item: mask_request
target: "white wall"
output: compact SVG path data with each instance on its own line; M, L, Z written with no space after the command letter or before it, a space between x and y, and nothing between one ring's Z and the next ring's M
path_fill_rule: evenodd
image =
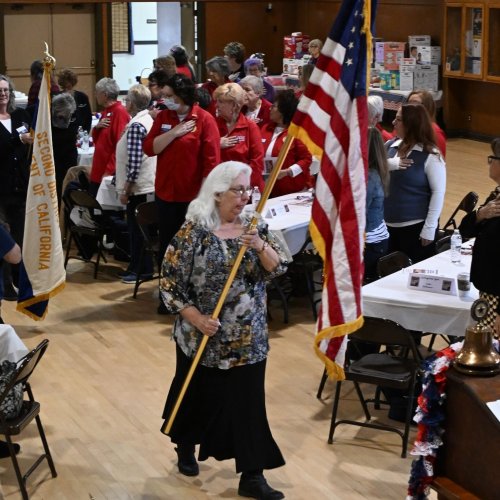
M121 90L125 91L136 82L135 76L147 77L152 69L152 60L161 55L167 54L171 46L180 43L181 37L180 3L176 2L132 2L131 7L133 40L141 42L149 41L153 44L134 44L134 54L113 54L113 77L117 82ZM147 20L157 20L156 24L148 23Z

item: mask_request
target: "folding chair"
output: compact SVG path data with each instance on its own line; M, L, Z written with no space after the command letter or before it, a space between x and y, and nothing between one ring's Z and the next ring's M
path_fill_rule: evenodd
M151 256L153 260L153 267L158 260L159 246L159 240L157 228L158 220L157 208L155 202L145 202L138 205L135 211L136 221L143 237L143 242L139 258L136 282L134 288L133 297L135 300L140 285L149 280L158 279L159 273L147 279L142 278L145 259L147 255Z
M16 474L23 500L27 500L29 497L26 488L26 483L28 478L44 459L46 459L50 469L52 477L57 477L57 473L53 461L39 414L40 412L40 403L35 401L31 387L29 383L29 379L48 346L49 341L45 339L22 360L17 368L13 373L11 380L0 394L0 404L2 403L12 388L18 384L22 384L23 390L28 394L28 400L24 401L19 415L11 419L6 419L3 413L0 411L0 434L5 435L11 458ZM43 454L39 456L24 475L22 475L12 441L11 437L20 434L33 419L35 419L44 450Z
M347 419L337 420L342 381L337 381L332 413L328 443L332 445L335 429L342 424L346 424L392 432L398 434L402 439L402 458L406 457L410 425L412 417L416 382L419 369L420 357L411 333L400 325L390 320L370 317L366 317L363 327L349 336L350 342L360 342L378 347L386 347L384 351L362 355L356 360L346 359L345 373L346 381L352 381L366 418L365 422ZM381 423L371 422L371 416L368 410L367 403L375 403L376 407L380 404L389 404L377 397L370 399L365 398L360 387L360 383L371 384L377 387L402 390L407 392L404 430L402 431L397 427Z
M458 228L455 218L458 212L462 211L468 214L473 211L477 203L478 199L478 194L472 191L465 195L464 197L453 212L448 220L438 231L437 239L439 240L445 236L452 234L454 229Z
M70 213L68 220L70 235L67 244L65 260L65 268L69 259L72 258L94 263L94 279L96 279L101 257L105 262L103 238L108 226L102 207L96 199L86 191L82 190L73 190L64 195L63 199ZM92 262L93 252L93 247L90 251L84 244L85 238L95 247L97 254L96 260ZM74 240L79 251L79 255L70 255L72 241ZM76 214L75 218L72 214Z
M377 263L377 273L379 276L381 278L394 273L413 264L412 263L411 259L404 253L400 251L395 251L384 256L379 259Z

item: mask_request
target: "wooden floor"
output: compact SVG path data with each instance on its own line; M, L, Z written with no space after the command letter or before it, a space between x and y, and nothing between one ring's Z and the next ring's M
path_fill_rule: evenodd
M170 338L171 317L156 315L157 296L155 282L142 285L137 301L131 298L133 287L121 283L114 277L120 266L114 263L103 266L97 281L92 279L91 266L74 260L69 262L66 289L50 302L49 314L43 322L37 323L16 312L13 303L3 302L2 317L13 325L28 347L34 347L42 338L50 338L50 345L33 378L33 392L42 405L42 417L59 476L53 480L44 463L27 483L31 498L48 500L129 499L157 500L176 499L237 498L237 479L232 461L220 462L211 459L202 463L199 478L188 478L177 473L173 447L159 431L164 400L174 369L174 345ZM314 397L323 368L312 351L314 324L306 302L296 299L293 304L290 325L284 325L279 309L272 309L274 320L270 323L271 351L268 362L267 389L268 414L274 435L287 461L287 466L266 473L270 483L283 491L288 499L302 500L343 499L404 499L412 457L400 459L400 437L391 434L345 426L339 428L333 445L327 444L334 383L328 382L322 402ZM466 192L476 190L482 200L493 187L488 178L486 155L491 153L487 144L463 140L450 140L448 146L448 191L442 219L446 219ZM24 467L42 450L33 424L22 434L20 462ZM20 498L10 459L0 460L0 476L5 499ZM340 415L362 418L362 411L349 384L345 384Z

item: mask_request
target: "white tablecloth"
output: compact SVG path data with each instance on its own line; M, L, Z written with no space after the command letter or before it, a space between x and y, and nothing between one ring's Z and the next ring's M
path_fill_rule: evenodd
M102 179L96 198L99 203L104 210L125 210L126 206L121 203L117 192L114 184L112 184L113 176L107 176Z
M91 166L95 149L93 145L92 147L89 147L89 149L85 151L80 148L78 148L78 165L81 166Z
M279 236L287 245L289 252L292 256L298 252L305 242L311 217L312 199L311 193L307 192L302 192L269 199L266 204L262 214L271 231ZM278 215L272 218L266 218L265 216L268 209L274 206L283 204L287 204L289 209L287 213Z
M470 315L470 308L474 300L478 298L478 290L471 284L471 290L466 297L440 294L419 290L411 290L407 287L408 275L413 268L429 270L437 270L439 275L456 278L458 273L470 271L471 255L462 255L461 264L452 264L450 258L450 251L446 251L367 285L363 287L363 315L390 319L399 323L408 329L457 336L464 336L466 326L472 323Z

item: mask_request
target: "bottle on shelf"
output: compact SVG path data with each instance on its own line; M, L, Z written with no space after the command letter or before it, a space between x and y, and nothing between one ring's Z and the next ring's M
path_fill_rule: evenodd
M461 263L461 251L462 239L459 230L455 229L451 237L450 244L450 254L452 263Z
M257 206L261 198L261 194L260 190L258 186L254 186L252 192L252 203L255 209Z

